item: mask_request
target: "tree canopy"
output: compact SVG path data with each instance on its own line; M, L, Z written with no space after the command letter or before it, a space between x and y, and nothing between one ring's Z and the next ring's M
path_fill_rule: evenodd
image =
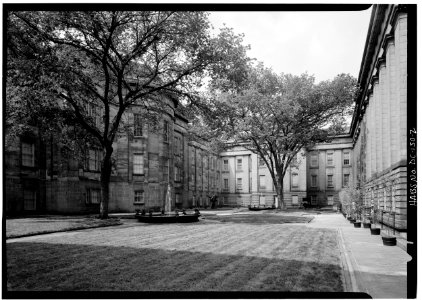
M261 157L269 169L282 206L284 205L282 195L283 179L290 164L294 158L301 149L312 147L315 143L329 141L333 135L343 133L344 116L348 114L352 105L356 89L356 81L351 75L341 74L331 80L315 83L314 77L307 74L303 74L299 76L288 74L277 74L270 69L259 64L250 69L247 80L242 83L243 87L237 92L214 90L211 96L214 102L213 109L216 117L207 120L217 128L224 128L224 135L235 142L242 143L247 148Z
M242 45L242 37L225 28L216 37L211 34L206 12L164 11L10 11L7 20L7 107L10 117L6 134L20 134L13 130L14 119L23 114L18 111L30 107L24 115L36 116L39 122L49 124L52 120L46 117L46 111L50 111L49 117L63 116L63 126L70 124L78 127L85 132L104 150L101 172L102 194L101 215L106 218L108 207L108 184L111 172L111 156L116 135L124 124L124 115L132 105L144 108L144 121L153 119L156 123L161 112L167 109L166 98L174 98L200 107L200 99L196 91L202 84L204 76L223 79L233 77L233 69L247 62L246 47Z

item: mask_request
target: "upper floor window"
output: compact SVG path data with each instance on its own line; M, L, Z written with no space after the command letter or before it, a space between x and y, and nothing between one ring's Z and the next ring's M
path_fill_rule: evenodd
M327 187L333 187L333 175L329 174L331 175L327 175Z
M344 187L348 187L349 186L349 182L350 176L349 174L343 174L343 185Z
M292 187L298 187L298 177L299 177L297 173L293 173L292 176Z
M134 154L133 157L133 174L135 174L139 175L144 174L144 155L142 154Z
M259 178L259 188L262 189L266 189L265 175L260 175Z
M22 142L22 165L25 166L30 167L34 167L35 165L35 161L34 148L35 148L33 143L30 143Z
M180 140L179 137L175 136L174 139L174 153L175 155L179 155L180 151L179 145L180 147L179 140Z
M350 152L344 152L343 155L343 164L346 165L350 165Z
M317 187L317 175L311 175L311 187Z
M237 159L237 170L242 170L242 159Z
M168 121L164 121L164 141L167 142L169 141L169 123Z
M229 183L228 178L224 178L224 189L229 189Z
M181 181L180 170L181 169L177 166L174 166L174 180L177 181Z
M333 153L331 152L332 153L327 153L327 165L329 166L333 166L334 164L333 157Z
M103 154L104 153L100 150L96 149L90 149L88 150L87 165L87 169L90 171L101 171L101 162Z
M311 159L310 163L311 167L318 167L318 158L317 154L311 154Z
M229 169L229 167L228 160L223 160L223 171L228 171Z
M100 125L101 115L100 117L101 111L102 110L93 103L86 103L86 108L85 106L86 111L86 115L91 118L94 124L94 125L98 127Z
M259 167L265 167L265 162L263 158L259 157Z
M142 120L141 115L141 114L134 114L134 137L143 136Z

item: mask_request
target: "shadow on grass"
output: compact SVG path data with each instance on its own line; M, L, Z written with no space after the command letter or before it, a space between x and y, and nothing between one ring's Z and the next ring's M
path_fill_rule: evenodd
M296 223L308 223L314 218L312 217L290 216L281 215L259 214L244 214L240 215L208 215L203 218L206 220L210 220L217 221L225 223L225 222L236 223L259 224L273 224Z
M96 246L64 244L30 243L17 242L6 245L7 263L7 291L144 291L250 291L343 292L340 266L335 265L293 260L272 259L239 255L230 255L183 251L175 251L141 248Z

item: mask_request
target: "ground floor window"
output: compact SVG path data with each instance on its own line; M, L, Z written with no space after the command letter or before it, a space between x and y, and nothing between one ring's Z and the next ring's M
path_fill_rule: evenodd
M311 198L311 203L312 205L316 205L317 203L317 196L316 195L312 195Z
M298 196L297 195L293 195L292 198L292 205L297 205L298 203Z
M182 203L181 199L181 195L177 193L175 195L175 203L178 204Z
M242 178L237 178L237 190L241 190L242 188Z
M24 190L24 210L35 210L36 208L36 192L32 190Z
M333 205L334 204L334 200L332 195L328 195L330 196L327 196L327 204L329 205Z
M86 195L86 204L99 204L100 202L100 196L101 192L100 189L88 189L88 191Z
M144 191L140 190L136 191L135 190L134 197L134 203L139 204L144 204Z

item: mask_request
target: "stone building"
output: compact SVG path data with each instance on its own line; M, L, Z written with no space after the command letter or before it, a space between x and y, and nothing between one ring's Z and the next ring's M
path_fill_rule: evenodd
M352 164L354 179L364 191L366 205L374 205L379 220L384 224L405 238L407 227L407 100L408 60L407 18L406 5L374 5L372 13L358 80L361 88L357 101L351 125L351 135L353 139L354 156Z
M232 145L224 152L220 153L222 166L221 169L221 197L224 204L232 206L254 206L263 205L268 206L277 205L277 195L275 190L270 172L263 161L255 154L241 145ZM306 196L306 159L302 152L297 155L296 160L289 168L285 175L283 185L284 197L284 201L287 207L298 207Z
M327 206L338 205L339 201L339 193L342 189L347 187L352 184L353 176L352 172L353 160L353 149L352 140L349 135L336 136L330 143L322 143L316 145L306 153L307 157L307 192L312 204L320 206Z
M119 134L114 144L113 158L115 162L111 174L109 212L132 212L136 209L162 209L170 186L172 205L172 209L177 208L210 205L208 198L219 192L218 180L220 175L218 170L219 162L218 155L207 150L201 143L188 141L187 128L188 120L176 111L177 101L170 98L166 100L169 108L162 115L157 129L153 130L142 124L142 110L137 106L123 116L131 130ZM7 213L18 213L23 211L36 212L81 213L97 213L99 209L100 195L100 174L102 151L94 146L86 147L84 156L76 157L68 153L54 140L43 141L38 135L35 127L32 132L20 137L5 153L5 203Z

